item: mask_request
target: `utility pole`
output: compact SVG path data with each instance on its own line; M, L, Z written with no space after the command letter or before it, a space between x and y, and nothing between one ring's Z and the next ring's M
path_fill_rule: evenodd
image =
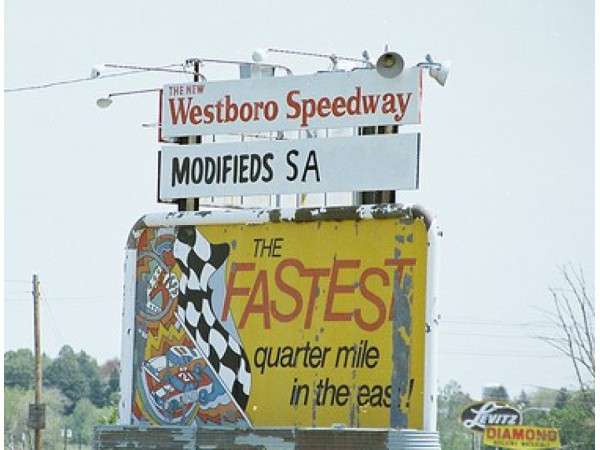
M42 374L41 351L40 332L39 283L38 275L33 274L33 289L34 311L34 338L35 360L35 410L42 415L43 419L34 426L35 433L34 446L35 450L41 450L42 436L42 430L45 424L45 416L41 398L42 390Z

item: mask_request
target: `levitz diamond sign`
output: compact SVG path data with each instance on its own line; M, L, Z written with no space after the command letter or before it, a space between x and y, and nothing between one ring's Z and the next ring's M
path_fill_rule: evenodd
M304 76L296 76L199 83L169 84L164 86L162 94L161 119L161 133L163 138L172 138L185 136L285 130L351 127L374 125L399 125L420 123L421 83L421 71L417 67L405 70L399 77L390 79L382 77L375 70L364 69L347 72L330 72Z
M492 401L481 402L468 406L463 412L461 416L461 420L464 426L471 431L476 432L483 433L487 426L492 425L518 425L522 423L522 417L519 410L507 404L499 404Z

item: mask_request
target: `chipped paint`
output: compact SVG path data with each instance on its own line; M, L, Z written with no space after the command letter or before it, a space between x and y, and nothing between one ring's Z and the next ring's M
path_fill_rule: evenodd
M340 427L308 429L304 428L262 428L251 430L224 430L216 428L203 429L192 427L169 426L161 427L144 427L104 425L94 427L94 436L93 449L98 450L114 450L127 448L177 450L202 450L206 449L225 450L313 450L317 448L326 448L330 450L401 450L416 449L441 450L438 433L413 430L375 429L363 429Z
M286 240L293 241L296 230L310 229L322 233L333 233L316 248L299 244L292 254L285 254L284 258L299 258L305 268L324 268L332 273L333 264L340 264L343 277L333 283L340 300L335 300L334 310L325 304L331 284L327 277L322 282L304 285L303 295L311 295L319 301L313 304L312 316L323 318L323 314L350 318L337 323L311 322L301 316L304 326L288 325L289 344L293 345L298 338L314 342L316 346L333 346L332 355L343 346L354 344L355 348L359 339L370 339L369 345L381 348L380 354L390 358L391 362L378 359L377 367L370 374L363 371L360 375L346 363L343 368L349 375L341 375L342 371L329 360L328 371L313 371L312 380L307 370L298 379L298 385L312 386L312 393L302 402L289 404L288 408L299 412L288 415L293 419L285 419L290 426L323 426L333 421L351 426L391 426L397 428L421 426L423 382L422 378L423 344L415 336L426 331L425 320L415 330L413 326L412 297L415 284L419 286L419 307L424 308L424 285L423 266L415 279L410 269L401 276L386 263L386 258L411 258L415 247L423 247L423 232L414 236L411 229L420 221L420 230L428 230L432 222L430 216L420 208L386 204L382 205L362 205L358 207L328 207L289 209L268 209L208 208L203 211L145 215L135 224L128 240L128 249L134 249L144 230L150 228L193 226L203 230L205 225L219 225L209 228L222 235L216 243L226 240L234 253L250 255L248 242L257 231L262 236L278 236L279 230L286 229ZM235 318L245 317L240 327L245 344L253 353L254 345L274 345L266 341L260 344L260 333L251 332L257 322L248 318L259 318L262 293L269 299L277 298L277 286L267 279L274 273L274 266L267 264L267 260L249 259L245 256L240 259L230 258L229 273L239 275L237 296L232 306L239 309L232 314ZM393 304L386 326L390 331L357 338L345 325L354 322L358 309L363 307L366 323L380 327L377 302L365 297L353 307L344 305L344 299L350 299L349 291L360 296L361 289L382 299ZM327 404L319 403L316 398L317 386L328 376L334 386L350 386L351 394L344 410L336 405L332 409L327 398ZM272 419L281 420L288 417L284 404L279 404L270 411L266 403L256 406L261 396L270 395L264 390L261 395L251 398L250 409L246 411L250 417L259 417L258 425L269 425ZM362 223L393 218L385 223L394 224L395 232L387 235L389 250L378 246L377 261L363 259L370 251L370 246L382 241L377 231L363 232ZM370 401L359 406L355 396L361 387L385 389L391 387L392 396L383 393L385 403L389 397L391 405L373 404L377 394L367 391L362 397ZM360 270L372 267L374 271L369 281L362 286L352 266L343 266L344 261L361 261ZM293 370L277 368L266 371L272 383L283 375L287 377ZM240 309L243 295L239 289L250 294L252 307L246 311ZM289 402L292 383L276 387ZM292 303L282 303L284 316L292 317ZM266 273L258 284L254 284L252 270ZM239 270L238 263L253 263L256 268ZM292 265L286 280L298 281ZM302 228L289 227L288 223L313 224ZM423 265L427 255L425 250L418 255ZM330 410L343 411L345 415L328 415ZM410 389L412 379L416 389L411 397ZM320 259L317 255L322 246L325 256ZM413 364L413 358L419 353L419 364ZM409 411L416 403L418 414ZM380 276L384 269L388 272L385 279ZM378 293L382 287L388 287L386 293ZM302 411L303 406L308 414L305 421ZM259 322L267 328L266 317ZM271 341L286 343L279 337ZM420 349L416 354L412 350L415 345ZM258 344L248 344L253 338ZM376 372L385 374L383 380ZM385 343L384 336L389 336L389 341ZM382 422L381 413L387 414ZM432 329L427 322L427 331ZM271 262L283 261L275 258Z
M399 279L398 273L395 273L394 282L393 338L393 365L394 369L392 375L392 404L390 414L390 426L393 428L406 428L408 424L408 417L403 404L403 400L408 393L409 368L410 354L411 349L410 342L410 338L412 334L412 313L410 305L410 297L412 294L412 278L409 274L405 274L403 281ZM400 258L400 251L396 250L395 258Z

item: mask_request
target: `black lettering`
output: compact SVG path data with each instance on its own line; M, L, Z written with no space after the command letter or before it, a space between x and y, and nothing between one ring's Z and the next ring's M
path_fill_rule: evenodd
M250 167L250 181L254 183L254 182L258 181L261 171L261 160L260 156L256 154L252 154L251 156Z
M207 157L205 159L205 183L208 184L212 184L215 178L216 170L216 164L214 159Z
M310 150L307 159L304 171L302 177L301 181L305 183L308 171L315 171L315 178L317 182L320 182L320 175L318 166L316 153L315 150Z
M185 179L185 184L189 184L190 178L190 161L188 157L184 158L181 167L180 164L179 158L175 157L173 160L172 173L172 188L177 184L182 184Z
M245 154L241 154L243 155L240 155L240 170L239 179L240 183L246 183L248 182L248 178L245 174L249 168L247 162L249 155Z
M233 158L232 155L225 155L223 158L223 167L222 178L222 182L225 183L227 182L227 174L232 171L231 164L230 164Z
M287 162L290 167L292 170L292 174L287 176L287 181L292 181L296 179L298 175L298 168L296 164L292 161L292 156L297 157L299 154L298 150L294 149L293 149L288 152L287 157Z
M193 162L192 163L192 183L197 184L201 183L203 174L203 162L202 158L197 157L199 158L194 158Z
M268 182L272 181L273 177L273 170L271 166L271 162L273 161L274 157L275 156L271 153L266 153L263 157L263 165L266 171L266 174L262 176L262 181L267 182Z

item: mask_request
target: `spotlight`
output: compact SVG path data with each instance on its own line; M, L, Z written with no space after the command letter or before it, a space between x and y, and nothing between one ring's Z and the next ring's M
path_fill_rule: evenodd
M434 62L430 54L427 54L425 58L426 62L418 63L417 67L425 68L429 68L429 75L435 80L442 86L444 86L446 82L450 69L451 61L447 61L440 63Z
M91 78L93 79L99 77L101 74L106 68L103 64L99 64L92 67L91 74Z
M104 109L108 108L113 102L110 95L108 97L104 97L97 99L96 103L99 108Z

